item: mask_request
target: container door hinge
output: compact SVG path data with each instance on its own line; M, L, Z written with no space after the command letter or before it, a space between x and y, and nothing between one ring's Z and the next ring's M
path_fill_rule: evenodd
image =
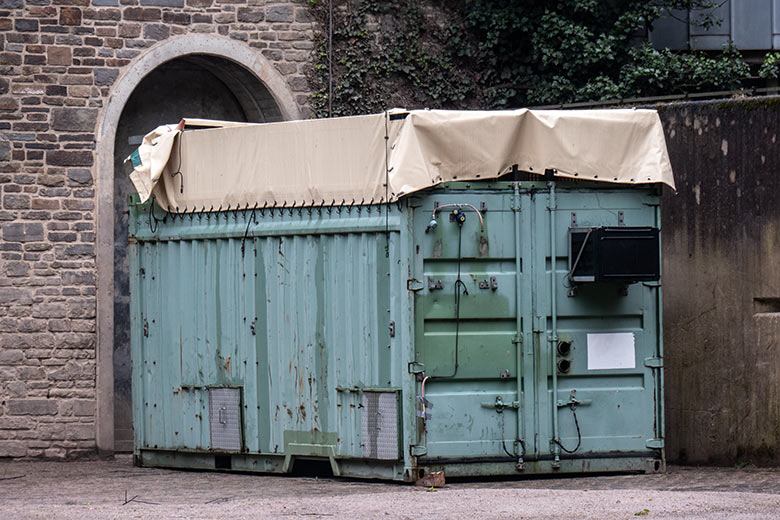
M533 320L533 332L538 333L544 332L546 327L546 320L547 322L546 316L536 316Z
M663 358L653 357L649 357L651 358L646 358L644 362L645 366L658 369L659 368L663 368Z
M410 445L410 454L413 456L422 456L427 454L427 447L422 445Z
M424 286L422 282L416 279L412 278L407 280L407 288L409 291L416 292L421 290L425 287Z
M660 449L664 448L664 439L652 438L654 439L647 439L646 442L646 447L652 449Z
M424 372L424 364L417 362L409 362L408 365L408 373L411 374L419 374Z
M522 335L518 334L517 334L513 337L512 342L512 343L518 345L523 343L523 340Z

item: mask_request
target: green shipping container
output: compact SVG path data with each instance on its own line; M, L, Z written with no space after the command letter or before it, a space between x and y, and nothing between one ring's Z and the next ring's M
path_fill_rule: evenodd
M662 470L664 466L660 259L658 253L659 185L630 186L515 174L510 180L443 183L402 197L390 204L322 204L306 207L167 213L135 198L130 207L130 253L135 457L139 465L288 473L298 460L328 460L335 475L413 481L430 472L444 470L447 476L500 475Z

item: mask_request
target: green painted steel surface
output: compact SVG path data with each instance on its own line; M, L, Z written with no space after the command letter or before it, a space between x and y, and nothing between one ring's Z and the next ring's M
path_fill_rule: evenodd
M208 387L240 388L242 450L228 459L232 468L287 472L298 457L327 458L336 474L414 480L423 472L443 468L461 476L526 472L657 469L650 461L663 459L662 358L660 331L660 284L581 284L571 296L568 275L568 229L573 226L659 226L658 199L654 187L618 187L581 183L502 182L447 185L405 198L400 204L386 207L247 210L178 216L150 222L149 205L131 204L131 291L135 440L136 459L146 464L214 467L209 428ZM398 392L397 461L364 458L367 443L378 442L375 421L365 423L363 393L370 391ZM634 333L635 368L588 370L588 333ZM485 207L483 228L475 212L467 208L463 227L450 220L451 204ZM557 374L557 342L571 342L570 371ZM426 232L433 210L439 205L436 229ZM429 419L421 418L423 381ZM456 306L456 281L460 270L460 301Z

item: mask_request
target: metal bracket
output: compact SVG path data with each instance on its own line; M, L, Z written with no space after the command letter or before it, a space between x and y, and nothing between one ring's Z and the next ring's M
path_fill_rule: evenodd
M487 212L489 210L485 201L481 201L480 204L480 212L483 213Z
M533 320L533 328L532 332L539 333L544 332L546 327L546 316L536 316Z
M644 361L644 365L651 368L655 368L658 369L663 368L663 358L653 357L649 357L651 358L646 358Z
M652 438L654 439L647 439L646 442L646 447L652 449L660 449L664 448L665 444L664 443L664 439Z
M491 276L489 280L480 281L478 285L480 289L490 289L494 291L498 290L498 284L497 280L495 276Z
M571 227L577 227L577 216L576 212L572 212L571 215Z
M558 400L556 404L559 408L563 407L570 406L572 410L575 410L577 406L581 406L590 405L593 401L590 399L583 399L581 400L576 398L576 390L572 389L570 393L569 401L564 401Z
M412 278L407 280L407 290L409 291L416 292L422 290L424 287L423 283L416 279Z
M625 226L624 216L624 212L622 211L618 211L618 226Z
M443 284L441 280L438 280L434 281L433 277L428 277L427 280L428 289L429 291L438 290L442 290L443 288Z
M410 445L410 454L413 456L422 456L427 454L427 447L422 445Z
M423 373L425 368L424 364L417 362L408 362L408 373L411 374L418 374Z
M497 396L494 402L482 402L481 405L482 407L495 409L496 413L502 413L506 408L520 409L520 401L513 401L509 403L504 402L501 396Z

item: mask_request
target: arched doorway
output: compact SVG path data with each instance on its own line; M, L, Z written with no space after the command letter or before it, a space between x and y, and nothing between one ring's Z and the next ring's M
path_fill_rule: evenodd
M97 379L97 443L99 452L104 455L132 449L132 413L129 338L129 298L127 254L127 197L134 191L128 179L129 167L122 162L138 145L143 135L160 124L175 123L184 117L261 122L268 122L297 118L298 108L281 75L257 52L234 41L212 36L190 35L166 42L150 50L127 70L115 86L108 105L101 115L98 142L98 205L97 210L98 328Z
M159 66L146 76L133 91L121 114L115 138L114 221L114 405L115 451L131 451L133 442L131 384L128 248L128 196L135 192L128 176L132 168L123 161L139 145L143 135L161 124L176 123L183 117L249 122L271 122L281 120L281 112L267 88L244 68L226 59L213 56L195 54L174 59Z

